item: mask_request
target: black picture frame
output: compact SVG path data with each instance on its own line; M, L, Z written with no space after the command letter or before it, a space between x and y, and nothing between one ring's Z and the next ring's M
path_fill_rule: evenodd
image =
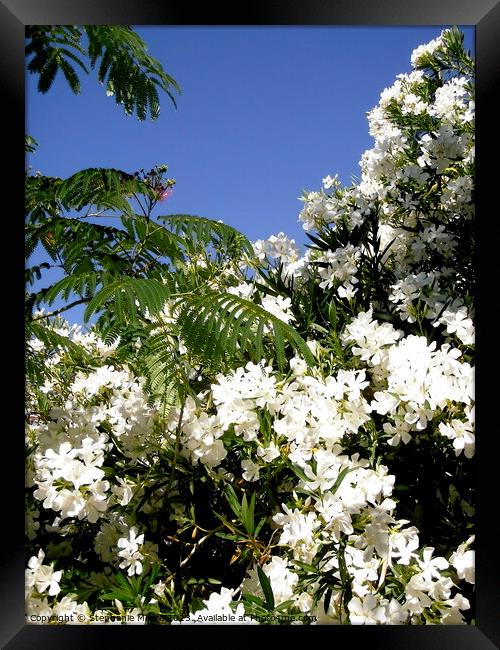
M476 140L477 144L477 309L476 316L477 370L476 389L478 442L476 455L478 504L477 513L476 566L477 626L337 626L326 630L328 644L368 643L370 647L391 649L488 650L500 646L500 578L497 543L492 524L496 514L498 464L495 450L496 383L494 377L496 318L492 309L496 306L495 279L498 233L496 209L499 182L494 149L498 148L498 109L493 98L500 85L500 3L495 0L374 0L368 2L361 0L263 0L245 3L233 3L223 8L207 4L192 7L187 3L152 0L0 0L1 79L8 101L4 106L4 129L14 133L14 145L8 151L8 189L11 206L5 243L11 254L11 277L4 276L8 303L22 319L22 299L24 283L21 264L23 228L19 214L22 210L24 166L22 140L24 136L24 26L30 24L229 25L471 25L476 27L477 104ZM0 593L0 644L8 650L44 649L54 646L74 649L91 647L96 643L113 647L133 647L151 645L152 633L162 645L176 639L187 645L201 634L202 642L233 642L239 645L253 644L261 638L260 626L245 626L243 635L239 627L182 626L25 626L24 617L23 487L24 441L19 429L23 415L23 374L21 366L20 381L11 383L11 398L6 399L6 409L16 412L14 428L3 428L8 440L4 463L14 469L2 503L5 518L2 535L5 549L0 558L2 575ZM289 633L297 643L315 643L319 627L265 627L265 642L282 644ZM19 351L23 350L22 323L9 337L19 337ZM19 192L11 191L19 180Z

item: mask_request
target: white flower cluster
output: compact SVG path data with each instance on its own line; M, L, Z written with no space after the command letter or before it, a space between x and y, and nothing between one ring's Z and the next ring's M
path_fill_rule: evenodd
M299 256L299 250L294 239L289 239L282 231L276 235L272 235L266 240L258 240L253 243L254 252L258 259L263 260L267 257L277 259L285 263L291 263L297 260Z
M69 337L97 357L96 363L102 363L96 368L77 372L68 384L64 384L65 373L56 379L58 372L64 371L64 356L55 353L46 359L53 379L39 388L51 402L47 421L39 422L37 418L28 428L27 442L32 447L27 466L27 485L33 488L33 499L45 510L52 510L58 514L51 525L44 525L47 531L68 535L74 531L74 521L84 521L102 526L95 539L95 548L103 560L128 570L129 575L141 573L141 551L150 559L155 556L156 546L146 541L141 547L136 538L140 539L129 518L115 514L116 507L129 505L137 486L125 478L109 471L110 454L118 450L129 466L154 463L158 443L154 431L157 412L148 405L148 398L144 390L144 379L136 377L129 369L106 365L110 350L95 333L81 334L68 327L61 327L58 332ZM35 539L40 528L39 509L28 510L28 519L32 521L30 539ZM33 348L40 352L44 348L35 341Z
M428 56L433 54L439 50L443 47L443 32L438 38L434 39L427 43L419 46L412 52L411 59L412 66L416 67L424 56Z
M415 621L426 611L438 608L443 623L460 623L469 603L459 594L451 595L454 585L450 576L441 574L454 562L462 578L470 579L471 552L459 548L448 563L443 557L433 558L433 548L419 549L418 529L394 518L395 502L392 495L395 479L382 464L373 470L365 459L343 454L341 442L345 434L356 432L368 422L372 411L385 415L391 444L409 440L409 431L422 430L433 417L456 405L471 406L471 366L457 360L461 353L446 346L438 350L423 337L404 337L388 323L378 324L370 311L359 315L346 329L345 343L355 343L354 354L368 363L369 375L364 371L343 370L323 380L306 374L280 383L268 366L250 363L228 375L220 375L211 388L211 399L216 409L214 416L202 411L193 417L194 402L188 405L183 444L195 463L200 436L205 440L205 462L214 467L224 461L226 454L221 438L225 431L232 430L253 448L252 456L242 461L242 478L249 482L259 481L266 465L286 458L300 468L302 478L296 482L295 489L310 494L300 507L291 508L286 503L272 521L282 530L277 545L289 550L292 559L274 555L263 568L271 583L276 605L290 599L300 611L319 617L321 622L339 622L335 597L327 616L313 605L314 592L318 585L310 582L307 592L302 591L294 560L312 563L320 546L339 542L344 535L348 537L343 560L353 580L349 610L353 624L400 624ZM404 602L381 597L374 592L394 564L407 566L409 571ZM242 584L242 592L262 597L262 588L253 569ZM324 557L323 571L340 571L338 555L337 550ZM229 613L210 606L191 615L190 620L202 621L202 616ZM264 409L271 417L272 428L264 438L259 417ZM372 377L374 389L371 403L362 396ZM470 415L473 409L463 408ZM359 534L359 522L364 522Z
M224 432L219 415L208 415L204 412L197 414L196 404L192 398L188 398L184 407L184 414L182 420L182 440L184 448L183 450L186 455L191 458L193 464L200 463L213 467L218 466L226 456L227 452L222 441L220 439ZM178 414L174 411L174 418L172 422L172 426L176 425Z
M378 214L380 246L395 278L390 299L400 317L411 323L426 318L436 327L445 329L451 343L457 340L468 347L474 343L473 315L469 299L459 287L468 282L468 270L457 264L458 249L470 242L459 242L458 232L473 219L474 107L472 78L463 71L444 76L437 85L425 71L431 57L446 50L450 34L446 29L437 39L416 49L412 56L413 72L399 75L393 85L382 92L379 104L367 114L371 132L375 140L374 146L363 154L360 163L363 177L358 185L343 190L330 176L323 180L323 190L304 194L305 206L299 216L306 230L328 228L334 231L341 222L351 230L362 223L370 212ZM356 268L360 262L341 249L324 252L313 251L310 262L319 263L320 287L331 289L338 274L353 275L353 280L339 286L339 297L350 299L356 294Z
M145 559L140 549L144 542L144 534L138 535L138 530L136 527L132 527L129 531L128 537L119 538L117 542L117 546L120 550L117 555L122 559L119 565L120 568L127 569L127 573L131 576L135 574L140 575L142 572L143 567L141 561Z
M120 624L123 620L130 624L144 624L145 618L140 616L141 612L140 608L136 608L125 610L119 600L114 601L120 614L116 615L108 610L91 610L87 602L78 602L77 594L69 593L60 598L61 591L60 582L63 574L61 570L55 572L52 565L43 564L45 557L45 552L41 548L37 554L29 559L25 580L25 608L26 621L30 624L78 625L107 624ZM92 573L91 577L95 585L104 586L106 579L103 574Z
M344 206L342 202L339 202L335 196L330 197L323 192L307 192L301 199L305 204L299 216L300 219L303 223L304 230L308 231L317 230L323 223L333 223L342 218L344 211Z
M451 124L442 124L437 132L430 134L425 134L420 140L421 155L417 159L418 164L422 167L429 167L436 170L437 173L443 173L456 160L462 158L467 146L467 140L464 136L456 134Z
M294 317L291 308L291 302L290 298L277 295L271 295L267 294L260 297L260 306L264 309L284 322L289 323L293 321ZM243 282L237 285L229 287L227 292L250 301L255 300L259 300L259 293L256 289L255 285L247 282ZM264 333L269 333L271 327L264 325Z
M299 580L297 573L293 571L293 567L289 561L285 558L275 555L262 568L265 575L269 578L274 596L275 605L279 605L284 602L290 600L295 600L299 605L300 611L308 611L312 603L312 597L304 598L308 594L302 594L298 597L294 592ZM242 585L243 592L263 597L262 589L256 568L252 568L249 572Z
M212 386L211 398L216 406L216 413L211 415L199 409L192 398L188 398L184 406L181 428L184 454L191 458L193 464L200 462L211 467L217 467L227 455L227 451L221 439L225 431L232 425L237 434L242 436L245 441L257 440L260 424L256 408L265 407L276 394L275 378L269 374L271 368L249 362L245 368L238 368L229 376L218 375L218 383ZM175 430L179 416L179 409L174 409L170 419L170 431Z
M62 621L72 624L86 622L90 619L91 613L87 603L78 603L75 594L69 594L57 601L57 597L61 591L60 582L63 572L59 570L54 572L53 566L44 564L45 554L41 548L37 555L30 557L26 571L25 584L26 619L29 623L52 622L56 623Z
M205 607L190 614L188 618L183 619L179 621L173 621L174 624L188 625L197 624L231 625L252 624L258 624L256 621L246 616L243 604L239 603L234 609L230 608L235 590L222 587L219 594L214 591L207 600L203 600Z
M357 290L354 285L359 281L355 276L358 269L357 262L361 255L360 250L349 244L345 247L336 249L335 251L328 251L323 255L317 256L314 260L318 267L318 274L321 279L319 286L322 288L329 289L338 283L337 292L340 297L349 299L353 297Z
M105 473L101 467L104 459L102 444L102 438L96 443L90 438L84 438L80 448L73 448L70 442L61 443L57 450L48 447L43 454L36 454L34 460L35 468L35 475L34 480L38 487L34 492L34 497L38 500L43 502L43 507L60 513L62 520L72 517L85 518L91 523L95 523L101 515L107 508L107 492L110 486L108 481L103 480Z
M401 440L407 444L411 438L411 432L425 429L436 416L446 414L452 418L449 423L443 422L439 423L439 432L452 440L458 455L462 450L469 459L474 453L474 436L473 432L474 414L473 402L474 388L474 371L470 364L459 360L463 353L445 344L438 350L435 341L429 344L426 338L412 335L406 337L387 323L380 325L373 318L373 312L361 312L346 328L342 339L347 343L354 343L353 353L368 364L373 380L374 398L370 405L372 410L388 418L383 427L385 432L390 435L389 444L397 445ZM463 420L453 417L460 412Z
M284 280L293 279L295 283L302 283L309 277L308 264L310 253L308 250L302 257L294 239L289 239L282 231L276 235L272 235L266 240L258 240L253 243L254 252L257 258L262 262L268 262L276 260L282 268L282 276Z
M305 204L299 215L299 219L302 223L304 230L309 231L320 229L325 224L333 227L344 219L347 219L348 224L352 228L360 224L369 207L369 203L366 198L356 187L340 190L338 181L330 183L323 180L324 189L334 188L333 194L326 194L324 190L317 192L307 192L299 199Z
M78 373L69 388L69 395L60 406L53 406L50 412L51 420L46 424L35 425L31 432L36 438L37 448L31 458L32 480L37 487L33 497L43 503L43 507L60 513L61 520L74 517L94 523L108 510L110 498L110 482L105 479L105 472L102 468L106 453L111 450L113 444L107 431L112 430L122 452L131 462L144 461L150 451L155 413L148 405L143 388L143 380L136 378L127 370L120 371L105 365L88 374ZM123 500L125 495L123 485L119 483L112 491ZM57 398L56 386L52 395Z

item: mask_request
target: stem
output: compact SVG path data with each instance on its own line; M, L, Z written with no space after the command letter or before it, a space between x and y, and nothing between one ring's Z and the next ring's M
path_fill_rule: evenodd
M174 477L178 456L179 454L181 429L185 403L185 399L181 405L176 430L176 437L175 441L174 454L172 462L172 467L165 492L167 495L170 488Z
M61 308L49 313L45 314L32 318L32 321L38 321L36 320L46 319L59 314L71 308L80 304L83 304L89 301L89 298L81 298Z
M100 218L117 219L121 219L121 215L112 215L101 213L88 213L79 217L77 217L81 219L92 218Z
M149 236L154 234L157 230L161 230L162 226L158 226L151 231L150 230L150 221L147 216L147 221L146 226L147 230L145 236L143 240L138 242L138 244L131 259L132 266L133 266L141 253L146 243Z
M138 197L137 193L134 192L133 195L141 209L144 215L148 220L149 218L149 216L146 209L142 204Z
M195 553L201 546L202 544L219 530L224 527L221 525L215 529L210 531L195 544L189 554L179 563L179 569L186 565Z

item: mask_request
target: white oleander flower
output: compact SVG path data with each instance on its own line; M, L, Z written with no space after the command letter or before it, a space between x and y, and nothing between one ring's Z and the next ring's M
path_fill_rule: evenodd
M474 536L471 536L466 542L460 545L454 553L453 552L449 559L450 563L455 569L459 578L462 579L471 584L475 584L475 551L468 548L474 541Z

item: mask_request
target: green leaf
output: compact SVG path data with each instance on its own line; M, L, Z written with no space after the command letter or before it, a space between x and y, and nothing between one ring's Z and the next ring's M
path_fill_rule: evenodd
M256 493L255 491L250 498L250 502L249 504L245 493L243 496L241 506L241 520L247 532L252 536L254 533L254 514Z
M218 531L215 535L223 539L226 539L234 541L240 541L242 536L238 536L230 534L225 533L221 531Z
M159 116L159 106L157 86L167 93L173 104L177 105L172 91L180 92L180 88L176 81L165 72L159 61L147 55L146 43L129 27L117 25L107 26L89 26L84 27L89 40L89 51L92 67L96 66L98 58L102 58L98 71L98 77L101 83L106 83L107 88L113 91L116 102L121 104L128 115L134 112L140 120L146 119L148 113L153 120Z
M223 515L214 511L215 516L227 526L230 530L234 530L235 526L228 521ZM235 539L240 540L246 539L247 538L243 535L237 536L235 534Z
M113 601L117 599L125 603L130 601L132 597L129 592L123 592L116 589L111 591L110 591L100 595L99 598L103 600L108 600Z
M337 491L346 475L350 472L357 468L353 467L345 467L339 474L335 482L330 491L332 495L333 494Z
M250 504L248 510L248 525L247 529L250 535L254 535L254 516L256 496L256 492L254 492L251 497L250 502Z
M65 60L61 58L59 65L72 91L77 95L80 91L80 82L78 76L75 71L73 67Z
M239 500L232 486L228 484L225 489L225 496L232 510L239 520L242 516L242 512Z
M302 479L305 482L309 482L310 480L304 472L299 466L292 464L290 464L290 468L298 478Z
M260 607L264 608L265 604L263 600L257 596L256 596L252 594L246 593L242 596L245 601L246 601L259 606Z
M317 567L314 566L310 564L300 561L294 559L293 562L295 564L304 570L309 573L317 574L319 572Z
M274 608L274 612L277 613L286 609L291 606L296 605L295 601L290 599L282 602Z
M228 257L239 259L244 252L249 258L254 258L253 246L250 242L244 235L234 228L218 221L194 215L177 214L160 216L157 219L161 221L175 233L181 236L186 242L190 241L194 244L213 245L222 249Z
M259 533L261 530L264 524L266 523L267 517L262 517L255 528L253 535L255 539L256 538L257 538Z
M42 301L50 305L60 296L67 301L72 294L81 295L86 294L90 296L96 281L99 276L94 273L84 273L80 274L75 274L67 276L40 292L38 302Z
M152 315L161 311L170 294L168 288L162 282L152 279L138 279L125 277L107 284L89 301L83 317L87 322L94 313L106 307L110 308L113 303L116 310L116 316L119 321L125 322L133 322L137 320L137 309L136 300L139 304L139 308L145 312L146 308Z
M37 147L38 147L38 142L32 137L28 135L25 135L25 151L31 153L35 152Z
M56 193L56 198L68 209L73 208L80 209L86 205L94 205L98 207L121 211L131 216L132 211L129 203L126 198L127 194L131 196L134 192L147 195L151 195L151 190L147 184L134 176L121 170L112 168L88 168L79 171L61 182Z
M337 327L337 310L334 301L332 300L329 305L328 310L328 316L333 330L336 331Z
M99 81L114 92L115 101L123 106L126 113L131 114L135 111L140 120L145 120L149 109L150 118L156 119L159 114L158 88L164 91L176 107L174 92L180 93L180 87L174 79L166 73L160 62L148 55L146 44L128 25L89 25L81 27L75 26L36 25L26 27L26 54L33 57L28 62L27 67L30 72L40 75L38 84L40 92L46 92L51 86L59 68L63 70L65 77L73 91L79 87L79 80L68 60L75 61L84 72L88 72L87 68L80 57L74 52L88 56L90 66L93 70L100 59L97 76ZM82 41L85 32L88 42L88 49L83 48Z
M270 580L259 565L257 565L257 571L260 583L265 597L266 607L269 611L273 611L275 606L274 596Z
M305 341L293 328L255 303L229 293L210 291L199 295L195 293L184 295L174 304L178 311L178 326L186 346L195 354L199 355L209 362L236 357L240 351L253 347L252 327L258 332L266 323L272 325L272 336L278 362L282 367L285 362L285 353L284 344L285 340L294 348L300 351L309 367L315 365L315 359ZM207 336L207 323L210 327L210 336Z
M41 70L37 88L38 88L38 91L44 94L49 90L52 85L54 81L59 67L57 62L54 58L50 58Z
M325 593L324 606L324 613L327 614L330 605L332 594L332 589L328 587Z

